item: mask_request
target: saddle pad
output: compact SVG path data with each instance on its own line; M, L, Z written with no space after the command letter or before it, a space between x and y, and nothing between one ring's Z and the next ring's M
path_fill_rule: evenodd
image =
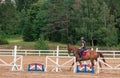
M86 56L87 52L88 51L84 51L82 54L82 56Z

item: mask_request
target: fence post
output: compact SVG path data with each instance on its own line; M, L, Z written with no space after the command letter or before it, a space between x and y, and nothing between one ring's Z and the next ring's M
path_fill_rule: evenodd
M27 55L27 51L25 51L25 57Z
M96 53L98 50L98 48L96 48Z
M55 56L55 51L53 51L53 56Z
M12 50L12 54L10 55L14 55L14 50Z
M41 51L39 51L39 56L41 56Z
M93 50L93 47L90 49Z
M113 58L115 58L115 50L113 53Z
M57 46L57 52L56 57L57 55L56 62L56 72L60 71L59 70L58 64L59 66L58 62L59 50L59 46Z

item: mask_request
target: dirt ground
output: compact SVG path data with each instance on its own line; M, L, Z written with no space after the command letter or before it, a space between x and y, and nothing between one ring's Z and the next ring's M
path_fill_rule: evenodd
M117 74L115 70L114 74L112 71L108 72L108 70L100 73L101 74L99 74L93 73L95 74L89 73L74 73L73 71L69 71L68 69L65 71L55 73L57 72L50 72L52 71L45 72L31 71L32 72L28 71L28 64L35 63L41 63L45 65L46 63L45 64L46 57L44 56L24 56L23 59L23 71L11 71L11 67L7 67L3 66L1 67L0 65L0 78L120 78L120 70L117 71ZM11 59L4 58L9 61ZM63 62L64 64L64 61Z

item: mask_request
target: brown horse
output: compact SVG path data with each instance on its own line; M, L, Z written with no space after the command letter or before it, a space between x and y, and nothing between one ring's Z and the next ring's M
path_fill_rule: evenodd
M79 62L81 65L81 61L90 60L92 65L91 66L91 67L94 66L94 60L98 61L97 60L98 56L99 57L103 58L103 62L105 62L105 60L103 54L99 52L96 52L96 50L87 50L86 55L81 57L83 58L80 60L79 57L80 57L78 51L79 49L72 45L68 45L68 53L70 56L71 51L76 58L76 62ZM99 62L99 64L101 68L101 64ZM72 67L74 64L73 62Z

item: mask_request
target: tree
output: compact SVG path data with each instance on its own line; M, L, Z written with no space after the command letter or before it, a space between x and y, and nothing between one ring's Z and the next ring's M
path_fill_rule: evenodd
M70 1L71 0L62 0L64 1L58 0L47 0L46 2L42 1L40 1L37 3L32 5L30 9L29 8L28 12L29 10L28 15L29 18L27 18L31 21L30 23L32 24L34 32L33 32L36 36L36 38L39 38L39 35L44 34L46 39L48 39L52 41L65 42L66 42L68 38L66 37L68 34L68 25L70 14L71 9L72 11L72 7L74 0ZM42 4L39 3L43 2L42 3Z
M40 30L41 26L40 27L41 23L38 19L39 18L41 18L41 14L39 17L38 13L39 15L39 11L41 13L40 11L40 7L42 4L41 5L42 0L41 0L37 3L32 4L30 8L26 11L25 10L21 11L23 12L23 15L21 19L21 25L22 23L21 27L22 25L24 29L23 32L23 40L26 41L33 41L38 40L40 34Z
M64 31L66 31L66 26L68 22L67 15L67 11L69 10L65 7L64 2L65 4L65 0L62 1L58 0L48 0L48 2L44 5L48 4L48 5L44 7L47 9L46 14L47 14L45 19L43 20L46 20L46 26L42 27L42 31L46 32L46 36L48 36L49 40L62 42L63 39L63 42L65 38L66 37L62 37L64 35L67 36L66 34L68 34ZM64 38L61 40L61 37Z
M39 0L16 0L17 10L21 12L23 9L26 11L30 8L32 4L37 2Z
M115 27L115 16L110 13L110 10L104 1L101 8L101 10L100 14L101 18L100 16L101 22L104 28L105 27L107 31L106 37L105 35L103 39L103 41L104 39L107 46L117 45L118 41L117 38L118 40L117 35L117 29ZM111 32L113 33L110 33Z
M73 22L75 26L76 25L74 28L75 28L75 32L78 34L76 34L77 36L75 37L76 39L78 35L79 37L80 40L80 36L84 36L87 40L88 41L92 41L91 43L93 47L94 45L94 41L98 42L97 43L97 44L104 45L109 45L107 46L116 45L117 43L117 33L116 35L117 29L115 27L114 14L113 16L110 12L110 10L105 2L101 2L101 3L97 0L81 0L80 5L76 11L75 14L74 13L76 19L73 20L78 22ZM110 31L114 32L111 35L110 33L109 35ZM111 41L114 43L109 43ZM100 43L103 42L102 44ZM104 31L104 35L103 33ZM113 36L115 37L112 37ZM115 41L112 41L113 40Z
M33 29L32 31L32 26L28 24L26 24L25 28L24 26L23 35L23 40L26 41L34 41L33 34L32 36Z
M16 30L19 23L19 15L16 14L19 14L16 9L16 7L12 4L10 0L7 0L6 3L2 4L0 4L0 19L1 17L0 22L0 31L8 35L16 34Z
M112 14L110 9L104 0L79 0L49 0L43 1L45 0L40 0L36 3L32 4L30 8L26 11L25 12L26 16L23 24L26 26L27 24L31 29L32 33L28 35L31 35L33 40L36 40L40 38L40 35L44 35L45 40L55 41L56 42L69 43L76 44L80 41L80 37L83 36L86 38L87 42L91 42L92 46L94 46L95 41L96 41L98 45L105 45L109 46L116 45L117 43L117 28L115 28L115 16ZM110 32L113 32L111 35ZM110 43L111 42L113 43Z

